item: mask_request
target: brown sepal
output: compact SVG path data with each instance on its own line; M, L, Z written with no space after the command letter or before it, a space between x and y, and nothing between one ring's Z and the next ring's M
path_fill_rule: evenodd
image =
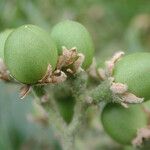
M0 57L0 79L5 81L9 81L10 80L9 73L2 59Z
M137 147L141 146L144 140L150 140L150 127L148 126L149 127L142 128L138 130L136 138L134 138L132 142L133 146Z
M31 90L31 86L29 85L25 85L21 87L20 90L20 98L23 99L28 95Z

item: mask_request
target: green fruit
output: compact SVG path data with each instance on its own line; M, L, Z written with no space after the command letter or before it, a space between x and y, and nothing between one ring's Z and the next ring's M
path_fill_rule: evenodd
M93 43L91 37L89 33L85 27L79 23L74 21L67 20L59 23L52 29L51 35L52 37L56 42L58 49L59 54L61 54L62 50L62 46L64 46L68 49L71 49L72 47L76 47L78 51L79 52L83 53L85 55L85 59L83 64L83 68L86 69L89 67L92 62L94 50Z
M74 109L75 101L73 97L71 96L66 97L68 96L64 97L60 99L56 99L57 101L58 107L61 115L66 122L67 123L69 124L71 121L74 113Z
M73 97L71 89L64 83L64 84L62 83L61 85L57 85L55 86L53 91L54 95L54 97L58 106L59 111L61 115L65 122L69 124L71 121L73 117L74 112L75 98Z
M4 50L5 42L7 38L9 35L13 30L9 30L11 29L7 30L6 30L0 33L0 58L4 59Z
M136 137L138 129L145 127L147 123L147 117L142 108L141 105L132 105L128 108L125 108L120 105L121 104L110 103L105 106L101 116L102 123L104 128L109 135L115 140L119 143L125 145L130 145L133 139Z
M52 67L52 69L55 69L57 61L57 51L56 47L54 43L48 34L42 29L36 26L32 25L25 25L18 28L10 34L6 41L4 53L5 58L5 62L12 76L17 80L23 83L28 84L32 84L37 83L38 80L43 79L41 78L45 75L49 63Z
M115 79L115 82L119 82L122 83L127 84L129 92L130 92L141 98L143 98L146 100L150 100L150 53L146 53L142 52L144 53L136 53L128 55L124 57L119 61L116 64L114 70L113 75Z

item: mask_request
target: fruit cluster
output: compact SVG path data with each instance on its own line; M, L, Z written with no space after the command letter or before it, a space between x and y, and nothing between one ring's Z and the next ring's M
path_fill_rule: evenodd
M44 77L47 71L48 65L50 65L53 72L57 68L57 64L59 56L63 53L62 51L64 47L69 50L73 48L77 50L78 53L82 53L85 57L82 68L87 69L92 62L93 55L94 49L92 40L88 32L84 26L76 22L67 20L56 25L52 30L51 35L42 29L34 25L24 25L16 29L12 30L8 30L0 34L2 39L0 53L0 58L4 59L4 61L12 77L18 81L25 84L35 84Z
M6 79L10 75L14 80L27 85L34 85L52 83L57 83L65 80L69 72L72 74L77 73L78 69L86 70L92 68L91 65L93 61L94 49L92 38L86 28L78 22L68 20L59 23L52 28L51 34L34 25L24 25L16 29L3 31L0 35L0 79ZM150 100L150 53L141 52L122 56L123 53L116 54L111 60L107 61L105 69L97 69L96 72L99 76L101 80L110 80L110 85L109 89L114 97L119 97L122 105L129 103L135 103ZM127 109L119 104L113 103L108 103L104 108L101 115L102 124L107 133L116 141L124 145L137 144L138 131L142 128L147 128L148 124L148 118L140 104L132 105ZM64 101L59 101L63 97L56 96L61 108L62 104L62 114L67 122L69 123L71 119L73 111L71 110L71 116L68 116L66 110L66 98L64 95ZM73 97L69 95L70 99L73 99L71 109L73 109L74 103ZM144 136L140 135L143 139Z

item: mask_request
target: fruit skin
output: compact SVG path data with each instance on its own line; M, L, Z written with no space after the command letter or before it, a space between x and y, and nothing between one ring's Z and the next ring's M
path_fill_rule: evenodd
M4 59L4 49L5 43L7 38L13 30L9 29L6 30L0 33L0 58Z
M138 104L134 105L130 105L130 107L129 108L125 108L119 104L112 103L105 105L103 112L102 110L101 118L103 126L107 133L115 140L119 143L125 145L131 145L132 140L136 137L137 133L137 130L146 126L147 122L147 117L142 108L141 105Z
M146 100L150 100L150 53L146 53L142 52L140 53L136 53L128 55L122 58L121 59L121 60L116 63L115 66L113 74L116 83L117 82L123 83L128 85L128 88L129 92L130 92L141 98L143 98Z
M69 124L72 120L73 115L74 113L74 109L75 101L73 97L71 96L66 97L68 96L64 97L60 98L62 99L56 99L57 101L58 107L61 115L67 124Z
M72 47L76 47L78 51L79 52L83 53L85 55L85 59L82 67L85 69L86 69L91 65L93 57L94 49L93 42L91 38L89 33L85 27L79 23L74 21L66 20L67 21L63 21L54 26L53 30L52 28L51 36L56 42L58 50L58 53L61 54L62 52L62 46L64 46L68 49L71 49Z
M47 33L42 29L34 25L25 25L18 28L10 34L6 41L5 46L4 54L5 60L5 62L12 76L17 80L23 83L28 84L32 84L37 83L38 80L43 79L41 78L45 75L49 63L52 67L54 70L57 62L57 58L58 56L56 46L55 44Z
M71 88L67 85L69 84L63 83L61 85L57 85L55 86L53 91L54 97L56 101L58 108L59 111L62 117L67 124L69 124L72 120L74 113L74 109L75 103L76 101L74 96L73 96Z

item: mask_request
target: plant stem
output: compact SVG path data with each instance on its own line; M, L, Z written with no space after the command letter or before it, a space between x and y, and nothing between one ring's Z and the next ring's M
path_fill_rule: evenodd
M92 99L94 101L92 102L96 104L102 101L108 102L112 101L112 93L110 89L110 81L108 80L103 81L99 86L98 86L91 91L89 95Z
M74 136L72 131L70 129L69 131L69 126L66 125L66 124L59 113L59 109L58 111L57 108L55 101L52 97L52 93L51 95L51 99L49 96L49 99L51 103L51 105L47 104L49 105L42 105L43 107L48 113L50 117L49 118L49 123L51 123L51 125L52 125L54 129L56 134L60 137L60 139L62 146L63 150L73 150L74 148ZM43 96L45 94L45 90L43 88L45 87L34 87L33 89L35 97L37 100L36 102L38 103L42 100L40 100Z
M52 124L52 123L56 124L54 125L56 129L57 131L57 129L61 131L62 133L63 131L63 129L67 127L65 126L67 126L65 122L61 116L58 109L52 94L49 95L46 101L47 102L42 103L42 100L41 100L46 93L47 95L45 88L44 90L44 86L40 86L38 87L33 87L33 91L36 101L36 103L40 104L45 110L48 114L49 118L47 119L49 119L49 123Z
M74 144L75 140L75 136L69 133L68 132L67 130L63 135L61 139L62 146L63 150L75 150L75 142Z
M49 123L51 123L54 127L55 131L60 135L60 139L62 146L63 150L74 150L75 148L75 138L80 128L85 117L86 110L89 109L87 108L93 104L87 102L87 97L91 97L93 101L94 104L98 104L99 102L104 100L107 101L111 101L112 99L112 94L110 90L110 83L109 81L105 81L97 87L90 92L87 93L87 76L85 72L80 72L82 73L73 76L66 82L67 86L71 89L73 96L76 100L76 103L74 109L74 113L73 118L70 124L68 126L65 122L59 112L56 102L53 90L55 89L53 87L45 91L44 86L33 87L33 90L38 100L37 102L43 106L43 107L49 115ZM41 100L45 94L46 94L49 93L48 101L46 103L42 103Z

